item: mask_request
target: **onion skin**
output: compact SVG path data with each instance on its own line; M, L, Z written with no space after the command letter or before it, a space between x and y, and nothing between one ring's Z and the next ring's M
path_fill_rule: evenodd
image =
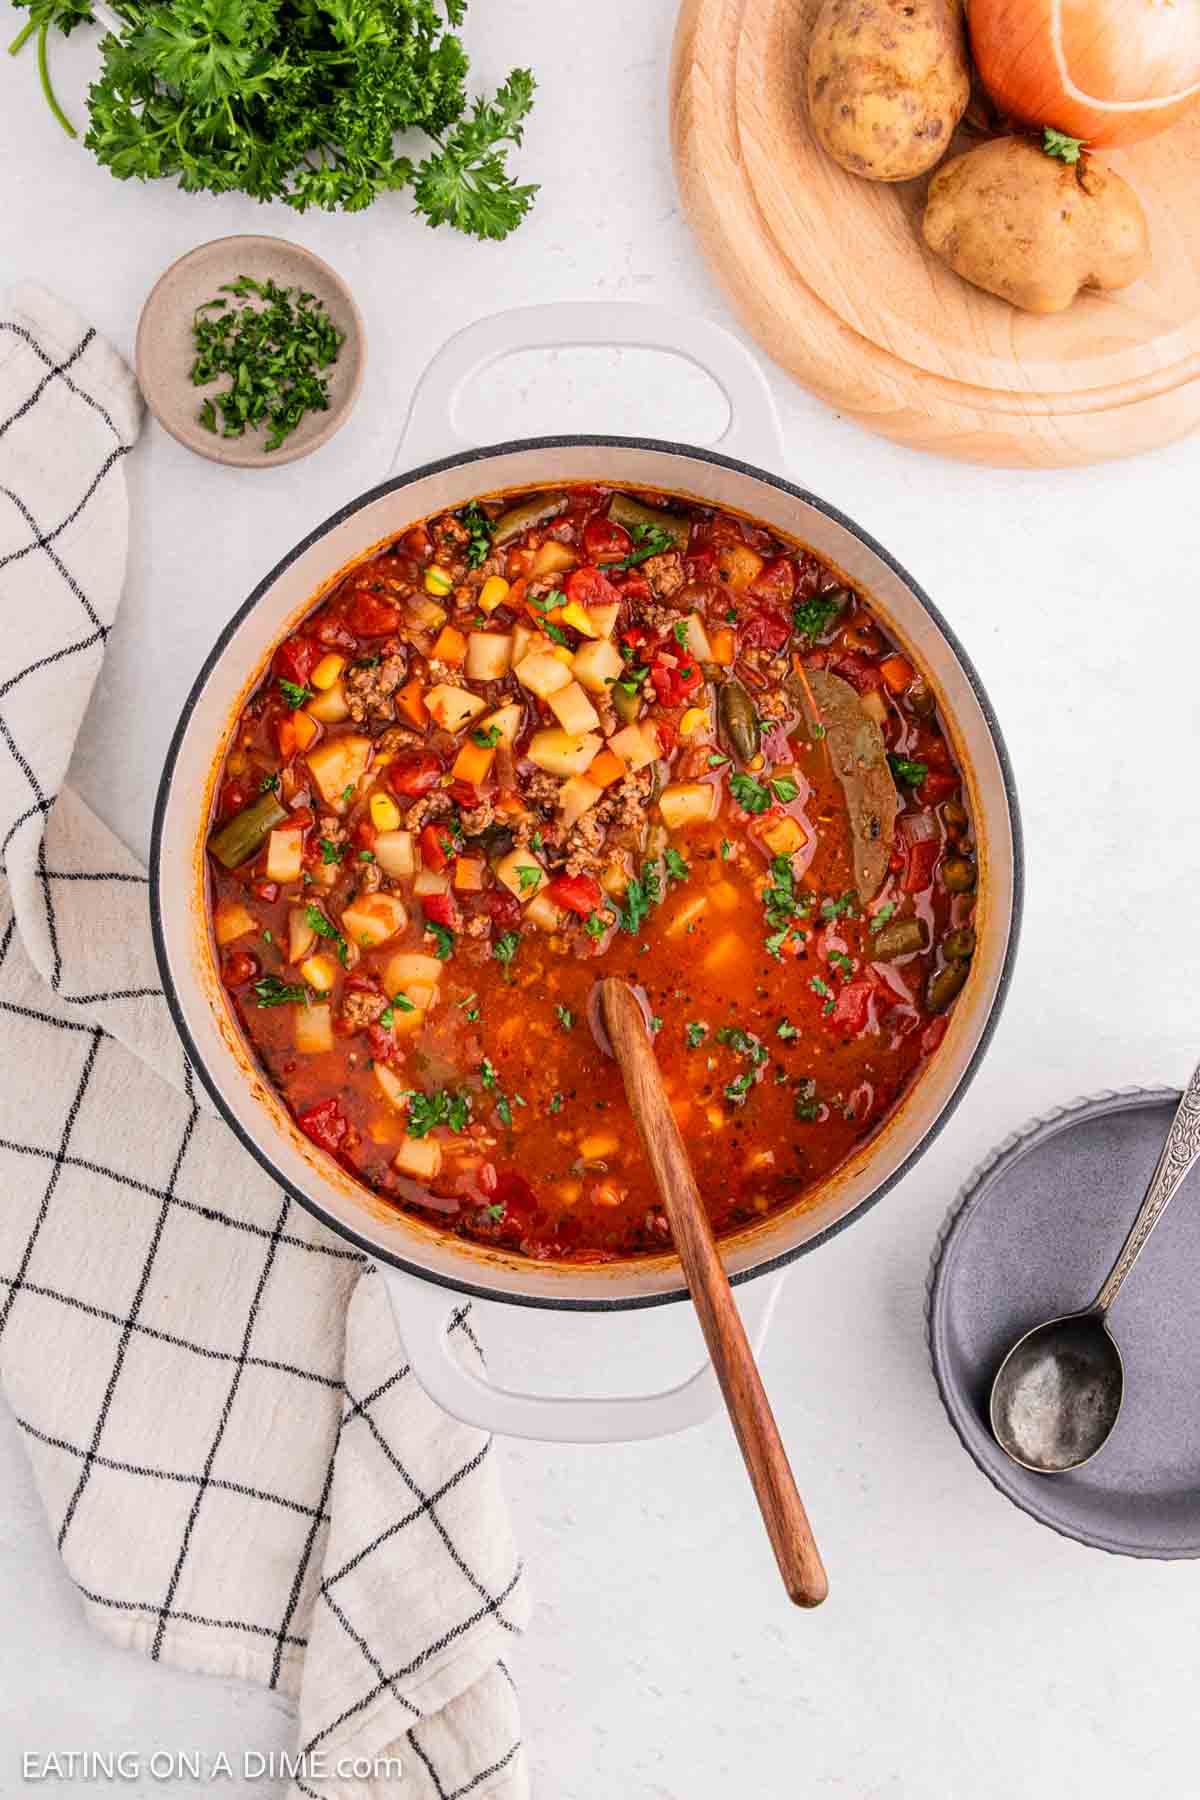
M968 0L968 21L973 57L984 85L1001 111L1014 120L1033 127L1052 126L1097 148L1123 146L1152 137L1169 128L1200 99L1200 0Z

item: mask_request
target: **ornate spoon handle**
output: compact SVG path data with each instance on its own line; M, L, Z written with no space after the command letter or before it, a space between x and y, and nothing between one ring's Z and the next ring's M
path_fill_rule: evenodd
M1187 1174L1200 1158L1200 1069L1199 1065L1192 1075L1172 1122L1141 1207L1113 1266L1089 1310L1104 1314L1109 1310L1159 1220Z

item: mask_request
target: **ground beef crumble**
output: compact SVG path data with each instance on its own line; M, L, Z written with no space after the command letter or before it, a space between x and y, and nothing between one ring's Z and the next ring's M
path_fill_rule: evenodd
M349 1030L356 1031L364 1029L377 1021L386 1008L388 1002L382 993L361 988L353 988L345 991L340 1012L341 1019Z
M360 724L372 719L391 720L394 716L392 696L404 682L407 670L407 657L401 650L384 656L378 665L350 668L344 679L346 698L352 720Z
M684 586L687 579L680 552L672 551L648 558L642 566L642 572L659 599L670 599Z

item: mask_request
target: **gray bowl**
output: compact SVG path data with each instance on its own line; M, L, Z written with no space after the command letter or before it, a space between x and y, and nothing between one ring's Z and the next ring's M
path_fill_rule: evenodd
M991 1377L1010 1344L1030 1326L1089 1303L1107 1273L1138 1207L1180 1096L1176 1089L1127 1089L1077 1101L1028 1125L998 1146L960 1192L939 1234L927 1287L927 1328L932 1367L948 1416L968 1453L999 1490L1036 1520L1087 1545L1120 1554L1161 1559L1200 1557L1200 1310L1196 1301L1200 1262L1200 1170L1187 1179L1110 1314L1127 1372L1124 1405L1110 1441L1091 1463L1071 1474L1044 1477L1014 1465L995 1444L986 1419Z

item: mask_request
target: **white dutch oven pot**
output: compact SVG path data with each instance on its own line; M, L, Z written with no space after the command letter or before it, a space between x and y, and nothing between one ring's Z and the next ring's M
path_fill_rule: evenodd
M221 1112L251 1154L325 1224L379 1259L411 1365L430 1395L458 1418L501 1433L566 1441L611 1441L664 1435L704 1419L720 1402L709 1365L667 1392L617 1399L522 1395L494 1385L454 1355L445 1328L462 1295L552 1309L621 1312L686 1298L678 1262L668 1255L594 1267L542 1264L446 1236L377 1202L300 1133L249 1055L225 1003L209 943L203 846L214 780L238 714L273 649L347 565L419 519L497 490L582 480L664 490L761 519L814 548L859 589L934 686L966 781L979 843L978 949L940 1051L895 1116L829 1182L814 1205L757 1223L723 1243L724 1260L735 1284L774 1271L747 1310L753 1335L762 1340L783 1267L859 1216L906 1172L960 1099L985 1047L1007 984L1019 920L1021 868L1016 796L1002 739L972 666L930 601L884 550L840 512L754 463L784 461L773 401L760 369L737 340L710 322L639 304L585 302L529 308L482 320L451 339L430 364L414 397L401 455L443 453L348 503L310 534L259 584L222 634L191 691L168 754L156 808L150 873L156 945L167 997L190 1055ZM474 449L455 425L456 397L500 359L522 349L633 345L680 355L709 373L725 393L731 416L719 452L669 442L613 437L539 438Z

